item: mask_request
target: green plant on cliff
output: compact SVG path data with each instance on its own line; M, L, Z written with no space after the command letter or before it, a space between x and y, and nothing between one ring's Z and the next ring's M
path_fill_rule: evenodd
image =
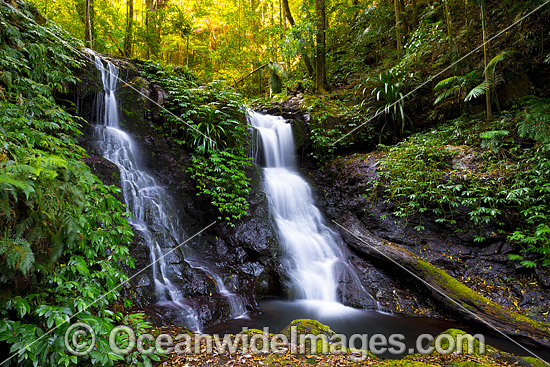
M518 121L518 132L521 137L532 139L537 141L546 146L546 150L550 148L550 98L540 98L534 97L524 100L527 105L524 118Z
M396 75L390 72L385 72L380 74L376 85L373 89L371 93L376 96L376 101L382 104L377 111L377 113L383 113L385 121L380 133L381 135L385 132L388 118L391 122L391 126L393 131L393 136L398 137L402 137L405 129L406 117L404 109L404 97L402 91L402 83L398 80Z
M219 209L220 215L219 220L225 220L231 225L233 220L238 220L247 214L248 204L246 198L250 192L249 181L244 172L244 168L252 165L251 159L243 157L243 153L236 149L208 151L208 155L196 154L192 155L192 164L188 169L192 176L197 182L199 190L204 194L210 195L213 199L212 204Z
M77 81L71 70L82 66L81 58L69 47L79 45L54 26L42 27L29 20L36 13L29 4L20 2L16 7L0 5L0 155L0 311L0 341L3 345L0 363L11 354L15 356L6 365L34 366L111 365L118 360L136 360L136 364L148 364L158 356L118 356L110 350L105 334L125 316L109 310L112 305L123 301L119 285L127 279L122 266L132 267L134 262L128 248L132 235L124 206L111 195L118 189L103 185L83 162L84 150L77 145L76 136L80 134L78 121L55 103L54 97L65 91L67 84ZM70 354L64 344L64 334L73 322L83 322L92 327L98 336L96 348L88 355L78 356ZM128 322L145 327L141 315L137 314ZM63 44L49 32L54 32L64 39Z
M222 82L213 82L206 86L198 87L196 78L185 68L174 69L170 67L164 67L152 62L141 62L140 67L146 77L159 83L171 95L166 105L170 112L161 111L164 121L156 128L161 132L175 142L192 150L191 164L188 170L197 183L199 195L208 195L220 213L219 220L225 220L230 224L246 215L248 208L247 198L250 191L250 180L245 174L245 167L252 165L245 152L251 138L245 122L245 107L241 96L233 91Z

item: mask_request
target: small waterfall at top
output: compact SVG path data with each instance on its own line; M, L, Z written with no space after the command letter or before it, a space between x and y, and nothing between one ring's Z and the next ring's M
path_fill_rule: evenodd
M189 328L199 331L201 327L198 315L186 302L184 296L175 284L171 281L167 272L167 263L163 255L184 241L186 237L172 204L173 200L163 187L158 184L155 179L138 165L137 149L131 137L119 128L119 116L116 92L119 69L109 61L105 60L106 66L100 57L89 51L94 57L96 67L101 73L104 90L98 96L97 110L98 124L94 126L100 152L103 157L118 165L124 199L132 216L129 220L133 227L144 239L149 248L157 300L162 305L168 305L178 309ZM184 259L192 268L202 271L215 280L221 293L228 301L232 309L232 318L245 314L244 306L240 298L227 290L222 280L206 262L198 260L190 252L188 248L183 248L187 253Z
M339 242L339 236L326 225L319 209L315 206L310 186L299 174L296 169L292 128L283 118L251 112L248 117L251 124L257 131L261 139L265 165L263 169L264 177L264 189L270 203L270 207L285 254L283 262L291 281L297 299L315 300L329 302L340 302L339 292L345 292L340 288L347 282L354 282L356 287L359 281L352 267L347 263L345 252ZM358 288L363 289L359 284Z

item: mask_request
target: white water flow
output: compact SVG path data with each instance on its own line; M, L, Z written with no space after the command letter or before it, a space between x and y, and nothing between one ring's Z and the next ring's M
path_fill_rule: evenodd
M104 61L98 56L92 53L95 59L95 66L101 73L104 88L102 96L98 96L97 111L98 124L94 126L100 151L103 157L116 164L119 169L124 199L132 216L129 221L144 239L149 249L156 294L159 303L179 309L189 328L198 331L202 328L197 313L187 304L184 296L175 284L171 281L166 257L175 258L182 252L175 251L164 258L165 254L186 240L186 236L172 205L173 199L155 179L138 165L137 154L137 147L130 136L119 127L119 115L116 94L118 75L118 68L109 61ZM221 279L212 268L203 262L184 259L191 267L202 271L215 280L220 291L227 299L232 309L232 316L236 317L245 313L244 306L240 298L227 290Z
M264 166L264 188L270 204L272 214L277 227L280 241L284 248L284 264L296 294L294 298L328 302L340 302L338 286L354 277L354 272L348 264L337 234L327 227L320 211L315 205L310 187L297 171L294 154L294 145L291 125L280 117L250 112L249 117L250 124L257 129L263 148Z

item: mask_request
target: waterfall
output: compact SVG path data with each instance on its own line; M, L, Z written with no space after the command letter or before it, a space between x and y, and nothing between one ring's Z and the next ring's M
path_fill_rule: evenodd
M97 100L97 123L94 127L98 143L98 148L103 157L116 164L119 169L124 200L132 216L128 219L132 226L144 239L150 251L150 256L157 300L161 305L167 305L178 309L189 328L198 331L201 327L198 315L186 302L184 295L171 280L164 254L165 254L186 240L186 235L172 204L174 200L152 176L139 166L137 156L138 150L132 138L120 128L118 106L116 95L118 76L118 68L109 61L104 61L90 50L94 58L96 68L100 71L104 88ZM204 261L193 260L194 256L188 248L183 248L187 255L184 260L194 269L204 272L216 282L221 294L228 300L232 310L232 317L238 317L245 313L243 302L240 298L227 290L221 278L212 267ZM179 256L174 252L169 256Z
M319 209L315 206L310 185L297 173L294 152L294 145L291 125L285 122L284 118L251 112L248 117L251 124L257 131L260 137L265 165L263 169L264 179L264 190L268 198L272 215L275 222L284 252L283 264L291 281L297 299L314 300L329 302L341 302L342 285L347 282L359 282L352 267L348 263L339 236L327 226Z

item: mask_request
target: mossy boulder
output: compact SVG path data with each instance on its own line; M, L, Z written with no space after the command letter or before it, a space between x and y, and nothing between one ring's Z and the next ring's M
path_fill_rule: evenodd
M330 341L338 341L332 338L337 334L327 326L315 320L307 319L298 319L293 321L280 332L287 337L291 344L291 348L297 348L298 354L312 354L330 351ZM315 342L315 346L313 346L312 342Z
M470 354L477 355L484 354L490 350L494 350L494 348L486 345L481 341L477 337L459 329L450 328L439 334L431 344L432 347L436 347L435 343L440 350L441 351L434 350L434 353L440 353L443 351L447 354L455 353L460 354ZM435 342L439 340L439 344Z
M323 334L329 337L337 334L329 328L331 327L325 325L318 321L309 319L298 319L293 321L282 330L280 334L283 334L290 339L292 331L295 335L310 334L316 335Z

